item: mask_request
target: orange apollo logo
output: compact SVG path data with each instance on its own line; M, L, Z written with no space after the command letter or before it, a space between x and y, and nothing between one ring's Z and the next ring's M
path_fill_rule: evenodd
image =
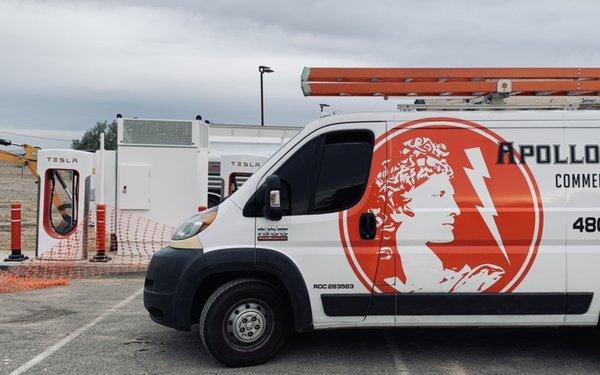
M429 118L397 125L376 140L371 173L367 190L360 202L339 215L340 234L347 259L355 274L366 288L378 292L511 292L523 280L534 261L541 238L543 219L543 210L539 189L531 171L526 164L497 164L499 145L507 143L500 136L476 123L452 118ZM375 240L363 240L357 231L348 228L358 228L360 215L365 212L374 213L377 221L377 235Z

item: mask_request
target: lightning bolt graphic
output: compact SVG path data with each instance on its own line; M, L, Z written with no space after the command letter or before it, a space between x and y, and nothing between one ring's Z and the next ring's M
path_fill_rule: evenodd
M465 172L477 194L481 202L482 206L476 206L478 211L491 233L507 261L511 263L503 243L495 219L498 214L495 207L488 189L483 178L490 178L489 172L482 154L480 148L471 148L465 150L467 157L471 163L472 168L464 168Z

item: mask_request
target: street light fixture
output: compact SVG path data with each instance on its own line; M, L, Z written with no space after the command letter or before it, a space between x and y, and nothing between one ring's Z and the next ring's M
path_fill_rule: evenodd
M261 105L261 126L264 126L264 104L263 85L263 74L266 73L272 73L275 71L268 66L264 66L262 65L258 67L260 74L260 85Z

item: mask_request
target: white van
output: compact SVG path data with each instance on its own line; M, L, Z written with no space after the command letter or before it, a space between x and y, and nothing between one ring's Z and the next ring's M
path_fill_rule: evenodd
M191 217L176 233L169 247L157 252L148 268L144 296L145 306L154 322L185 331L198 322L202 339L210 355L228 366L263 364L281 348L290 329L300 332L327 328L415 326L528 326L597 325L600 306L600 156L600 112L591 110L511 110L503 111L416 111L324 117L310 124L269 159L242 187L218 206Z

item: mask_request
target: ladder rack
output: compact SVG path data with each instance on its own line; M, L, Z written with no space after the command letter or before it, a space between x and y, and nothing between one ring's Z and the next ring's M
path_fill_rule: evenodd
M459 110L471 111L476 110L575 110L583 110L600 109L600 97L580 96L560 96L556 97L548 96L530 96L500 97L491 95L486 97L466 98L427 98L417 99L411 104L398 104L397 108L401 111L412 111L435 110L441 111L450 110L454 111Z
M483 96L498 92L513 95L546 96L560 96L597 95L600 91L600 68L304 68L301 79L302 90L305 96L475 96Z

